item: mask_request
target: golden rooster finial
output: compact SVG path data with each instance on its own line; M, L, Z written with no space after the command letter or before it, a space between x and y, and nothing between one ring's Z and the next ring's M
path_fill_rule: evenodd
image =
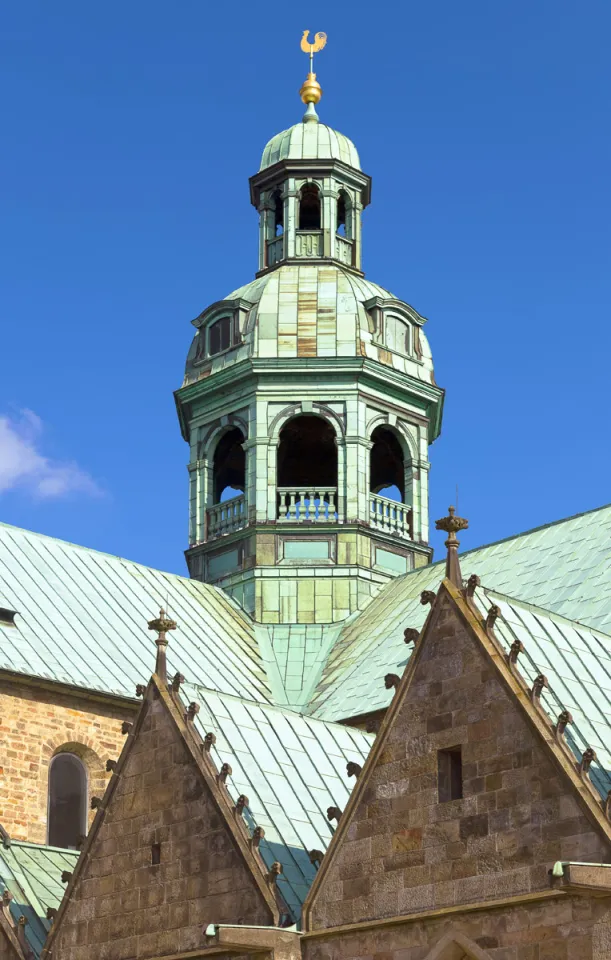
M304 117L304 121L317 121L318 119L314 105L318 103L322 96L322 89L316 79L316 75L313 71L313 59L314 55L325 47L327 40L327 35L323 32L316 32L313 43L309 43L309 30L304 30L301 41L301 48L303 52L309 55L310 61L310 68L307 79L301 87L300 94L302 101L307 104L307 109Z

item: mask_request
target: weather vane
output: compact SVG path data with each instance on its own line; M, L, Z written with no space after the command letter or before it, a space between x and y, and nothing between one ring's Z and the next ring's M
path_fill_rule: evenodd
M312 120L317 121L317 117L314 106L319 102L322 96L322 89L316 79L316 75L313 71L313 62L314 54L320 51L325 47L327 40L327 35L323 32L316 32L313 43L309 43L309 30L304 30L301 41L301 48L303 52L309 55L310 61L310 67L307 79L301 87L300 94L302 101L308 105L304 121Z
M325 46L327 42L327 35L323 32L316 33L314 39L314 43L310 43L308 39L309 35L309 30L304 30L301 41L301 48L304 53L309 54L310 62L310 72L313 72L313 60L314 54L322 50Z

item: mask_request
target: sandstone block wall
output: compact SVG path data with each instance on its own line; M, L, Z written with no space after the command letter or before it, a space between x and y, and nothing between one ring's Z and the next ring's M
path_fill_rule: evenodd
M169 956L205 946L204 930L209 923L270 925L274 919L245 864L201 774L160 699L147 703L147 712L122 771L99 830L95 833L82 873L74 885L71 902L59 921L51 955L58 960L120 960ZM152 845L159 845L159 862L154 864Z
M611 899L598 900L587 898L565 896L556 900L499 909L461 914L361 931L328 938L302 938L303 960L405 960L427 960L435 948L446 936L452 941L452 934L460 933L477 946L488 960L607 960L611 955ZM435 960L470 960L469 955L449 945Z
M410 687L342 841L335 853L312 907L313 929L549 889L548 869L557 860L606 862L611 856L609 844L586 817L568 780L562 776L517 702L500 681L493 666L447 596L439 599L433 629L423 640ZM438 803L437 783L439 749L462 748L464 798Z
M13 838L40 843L47 842L48 773L50 761L57 751L68 749L82 758L88 769L90 795L103 795L108 777L105 768L107 758L117 758L124 744L121 728L122 719L133 719L133 709L109 707L100 703L31 687L0 682L0 822Z

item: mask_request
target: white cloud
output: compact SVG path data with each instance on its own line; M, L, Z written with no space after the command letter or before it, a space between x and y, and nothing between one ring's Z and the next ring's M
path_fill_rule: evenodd
M91 476L79 468L76 463L53 460L43 455L38 448L43 429L42 420L30 410L22 410L18 418L0 415L0 494L19 489L23 489L40 499L58 498L74 493L82 493L99 497L102 492Z

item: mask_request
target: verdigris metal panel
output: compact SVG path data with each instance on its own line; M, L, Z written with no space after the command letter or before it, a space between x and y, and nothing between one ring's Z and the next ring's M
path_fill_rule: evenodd
M251 621L236 604L217 588L38 534L0 524L0 605L16 611L15 626L0 626L0 668L74 684L91 689L133 696L135 684L146 680L154 668L155 651L154 637L146 626L163 605L178 623L178 630L172 635L168 657L170 668L209 688L257 700L272 699Z

